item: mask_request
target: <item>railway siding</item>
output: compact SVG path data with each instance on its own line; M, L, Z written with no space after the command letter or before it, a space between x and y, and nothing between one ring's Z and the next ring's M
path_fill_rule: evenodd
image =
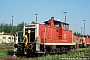
M79 59L79 60L85 60L86 59L86 60L90 60L90 47L87 48L80 48L76 50L71 50L71 51L65 54L60 54L58 55L58 54L55 54L55 55L48 55L48 56L30 57L30 58L27 58L27 57L19 57L17 56L17 60L42 60L43 59L43 60L67 60L67 59L69 60L72 59L75 60L75 59L78 60ZM12 60L12 55L11 54L8 54L9 51L11 53L12 52L13 53L13 48L12 48L13 44L0 44L1 49L0 49L0 57L1 55L3 56L0 58L1 60ZM10 48L7 48L10 47ZM3 54L3 55L2 55Z

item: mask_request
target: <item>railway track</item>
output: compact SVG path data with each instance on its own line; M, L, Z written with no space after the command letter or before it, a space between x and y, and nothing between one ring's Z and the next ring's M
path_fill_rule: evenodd
M79 48L74 51L76 52L80 51L84 51L89 48Z
M40 55L40 56L38 55L37 57L36 55L29 55L28 57L27 55L17 56L19 59L23 58L30 59L31 58L31 59L38 59L38 57L42 57L43 55ZM74 50L75 52L82 52L89 48L78 48L78 49ZM89 57L81 57L81 59L88 58L89 59ZM62 54L55 54L59 56L66 53L62 53ZM49 56L52 56L52 55L49 55ZM73 57L72 59L74 59ZM67 54L67 53L66 54Z

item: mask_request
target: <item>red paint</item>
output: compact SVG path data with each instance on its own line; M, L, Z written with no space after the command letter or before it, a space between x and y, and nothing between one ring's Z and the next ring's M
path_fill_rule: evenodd
M43 22L46 24L39 24L39 30L40 42L43 43L45 39L46 44L47 43L73 43L74 42L75 44L77 39L80 44L81 41L81 39L80 41L81 37L75 36L73 35L72 30L69 29L69 24L59 21L55 20L54 19L53 17L47 21ZM90 43L90 38L86 37L85 36L85 41L86 43ZM66 29L63 27L65 23L66 26L67 24L68 29ZM57 22L60 26L61 27L56 27L55 25Z
M66 30L64 29L62 24L64 23L62 22L51 19L50 18L48 22L47 20L45 24L39 24L39 33L41 40L40 40L42 44L44 41L44 39L46 43L72 43L72 31L68 29L69 30ZM56 27L55 24L56 23L60 24L60 27ZM69 24L68 27L69 29Z

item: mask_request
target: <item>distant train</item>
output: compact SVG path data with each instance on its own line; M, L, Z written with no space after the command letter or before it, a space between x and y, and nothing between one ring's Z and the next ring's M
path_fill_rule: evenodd
M16 41L14 46L16 50L15 51L21 54L29 54L27 55L33 54L37 54L44 53L48 54L53 53L60 53L69 51L71 49L81 47L85 47L89 45L90 43L90 39L87 35L87 37L81 37L75 36L73 35L73 31L69 29L69 24L67 23L56 20L54 20L54 17L50 17L52 18L50 19L49 20L44 22L44 24L35 23L33 22L29 24L25 25L24 24L23 31L20 31L16 32L16 36L15 34L16 40L14 41Z

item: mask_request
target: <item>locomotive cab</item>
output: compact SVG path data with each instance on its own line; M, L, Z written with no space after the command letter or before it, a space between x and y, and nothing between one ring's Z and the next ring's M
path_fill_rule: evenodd
M32 23L30 24L24 25L23 30L24 31L20 31L16 32L15 37L16 37L14 47L15 47L15 51L19 52L17 53L23 54L27 54L36 53L34 52L39 51L40 47L39 49L39 45L37 41L39 40L38 31L39 24ZM18 47L17 48L17 46L18 46ZM22 53L20 53L20 52L21 52Z

